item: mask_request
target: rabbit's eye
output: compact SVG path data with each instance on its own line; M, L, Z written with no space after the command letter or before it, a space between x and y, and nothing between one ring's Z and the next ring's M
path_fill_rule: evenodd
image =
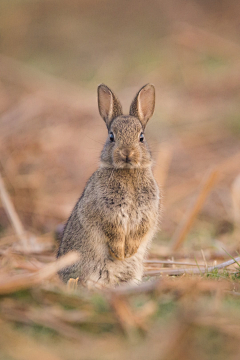
M144 135L145 134L141 133L139 139L140 142L143 142L144 140Z
M109 137L110 141L113 142L114 140L114 136L113 132L110 132Z

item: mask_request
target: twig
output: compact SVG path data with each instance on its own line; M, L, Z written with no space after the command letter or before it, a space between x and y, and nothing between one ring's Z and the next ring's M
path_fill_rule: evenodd
M8 277L0 281L0 294L6 294L14 292L23 289L29 288L42 282L43 281L48 279L57 273L61 269L67 266L74 264L79 258L79 254L75 252L71 252L60 258L54 262L48 264L39 270L32 274L14 275L16 276Z
M112 289L107 289L106 292L109 293L109 292L124 295L130 295L134 294L134 295L142 293L149 293L157 291L161 288L165 281L166 281L167 277L152 279L148 281L142 283L137 286L135 285L122 285L116 288ZM240 257L238 257L233 260L229 260L220 264L206 268L203 266L201 270L194 268L196 269L163 269L144 273L145 276L151 276L168 275L172 276L187 274L202 274L210 272L216 269L221 269L229 266L233 264L237 261L240 261Z
M25 231L16 211L12 202L9 195L8 194L6 189L2 178L1 173L0 174L0 197L4 208L12 224L18 238L19 239L21 244L24 249L27 249L28 247L27 235L26 235Z
M181 246L185 239L192 226L194 221L202 207L207 197L207 196L214 185L215 185L218 178L218 172L217 170L213 170L208 177L203 186L194 204L189 213L188 213L186 217L185 216L175 232L172 239L172 244L171 246L173 251L175 251Z
M143 293L150 293L156 290L158 287L160 283L160 280L158 279L154 280L151 280L144 282L137 286L135 285L128 285L128 284L117 287L109 290L110 289L107 289L106 293L110 293L109 292L116 294L127 295Z
M144 265L147 266L148 266L148 264L156 265L160 264L173 265L178 265L193 266L197 266L196 263L181 262L169 260L168 261L154 260L145 260Z
M150 271L146 271L144 275L147 276L155 276L163 274L168 275L181 275L186 273L189 274L202 274L211 272L217 269L221 269L229 266L239 261L240 261L240 257L238 257L231 260L227 261L218 265L210 267L209 266L207 270L204 266L202 269L176 269L165 269Z

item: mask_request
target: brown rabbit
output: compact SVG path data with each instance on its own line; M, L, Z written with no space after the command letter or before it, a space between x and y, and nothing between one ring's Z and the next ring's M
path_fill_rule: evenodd
M123 115L121 104L114 94L105 84L98 86L98 101L99 111L106 124L108 131L108 137L101 154L100 166L89 179L81 197L75 206L65 228L58 253L58 258L72 250L79 251L81 260L73 265L66 268L59 272L62 279L66 282L71 278L79 278L79 281L88 285L97 285L115 286L121 283L137 283L141 281L143 273L143 261L148 247L156 231L159 217L160 201L159 189L152 173L152 158L144 134L145 127L154 110L155 102L155 90L153 85L148 84L141 88L132 102L129 115Z

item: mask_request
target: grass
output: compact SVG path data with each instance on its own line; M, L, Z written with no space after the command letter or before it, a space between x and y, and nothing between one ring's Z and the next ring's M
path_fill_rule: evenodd
M235 339L231 337L231 341L229 346L229 335L225 333L224 328L218 328L219 318L224 320L227 329L233 325L238 328L237 322L240 317L240 298L237 294L240 287L239 271L215 270L205 274L174 277L161 276L150 292L132 293L128 295L114 295L114 292L109 291L102 293L88 292L84 288L68 292L60 283L52 286L50 281L47 285L40 284L32 288L15 292L13 288L12 294L0 297L0 321L9 322L11 331L15 334L19 332L28 338L36 339L38 344L42 344L59 356L59 350L63 347L69 355L72 349L78 349L77 338L86 337L95 338L96 343L93 351L84 347L84 359L87 353L91 358L96 359L102 356L101 342L108 338L117 346L116 341L126 348L120 352L119 359L136 351L136 346L149 348L148 342L152 343L149 356L154 359L153 349L160 347L162 354L168 353L171 347L168 343L169 336L173 331L173 337L181 335L183 348L177 342L177 352L181 356L197 351L204 359L208 359L219 354L229 354L236 346ZM105 355L111 356L112 346L104 350ZM115 301L123 308L121 312L113 305ZM190 329L181 334L182 326ZM3 347L3 354L7 354L8 350ZM212 355L215 346L219 347L214 354ZM160 340L155 338L159 332ZM64 359L70 358L65 354ZM204 349L200 344L205 344ZM78 345L80 350L82 345Z

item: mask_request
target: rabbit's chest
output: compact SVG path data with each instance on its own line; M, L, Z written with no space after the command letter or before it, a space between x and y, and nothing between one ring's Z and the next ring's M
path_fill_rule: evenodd
M140 224L143 218L144 218L149 207L142 200L142 196L137 193L129 193L124 193L119 196L115 196L115 197L109 208L110 212L110 216L114 222L119 224L125 231L125 233L129 233L135 228L137 224Z
M129 233L131 229L131 225L133 224L133 219L134 221L136 217L135 217L133 212L133 214L134 220L133 217L131 221L130 210L128 207L121 207L119 211L116 215L118 221L121 226L125 231L125 233Z
M147 182L140 181L140 178L134 179L130 179L126 175L126 178L123 177L109 184L108 188L105 190L102 198L104 201L102 209L104 208L107 214L108 219L120 225L124 228L126 233L130 232L145 219L151 217L150 213L155 212L158 205L158 195L154 180L151 179Z

